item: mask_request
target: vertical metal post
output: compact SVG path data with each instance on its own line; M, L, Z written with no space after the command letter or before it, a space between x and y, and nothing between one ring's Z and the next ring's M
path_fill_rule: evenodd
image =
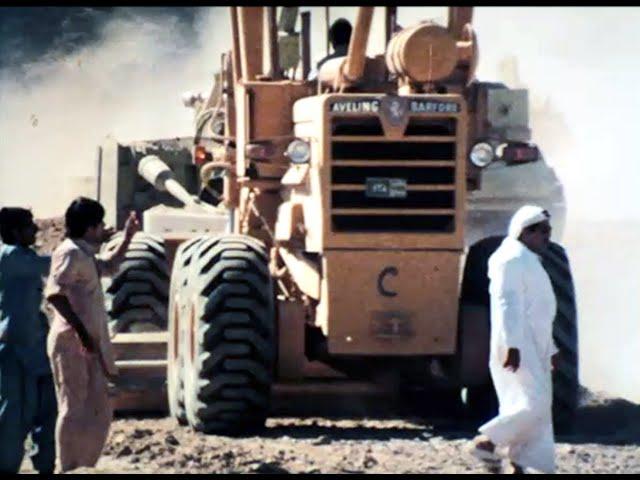
M330 41L329 37L330 23L330 7L326 5L325 10L325 20L326 48L326 55L330 55Z
M225 232L230 234L233 233L235 221L235 208L227 208L228 218L228 223Z
M448 30L457 40L461 39L462 32L465 24L472 23L473 13L473 7L448 7Z
M277 26L277 16L276 7L267 7L266 11L268 27L268 37L269 59L270 62L268 76L274 80L278 80L282 78L279 63L278 33Z
M385 7L386 11L385 22L385 50L390 40L393 35L397 22L397 7L393 6L393 7L389 6Z
M301 37L302 35L301 50L302 70L303 80L307 79L309 74L311 65L310 40L310 12L303 12L301 15Z
M393 7L387 6L385 9L385 52L387 51L391 38L393 35L397 25L397 7ZM391 80L392 76L391 72L387 71L387 81Z
M242 77L245 82L255 80L260 76L264 74L264 36L265 32L264 25L264 7L243 6L238 8L238 17L239 21L238 30L240 41L240 58L242 65Z
M237 7L230 7L231 11L232 35L233 39L232 54L232 63L234 82L236 85L242 75L241 72L240 47L239 34L238 20L238 16Z
M363 73L366 60L366 53L371 24L374 11L374 7L358 7L355 25L353 30L348 49L348 54L344 64L342 73L346 81L353 82L359 80Z
M98 145L97 152L97 179L96 200L100 203L101 191L102 168L102 147Z

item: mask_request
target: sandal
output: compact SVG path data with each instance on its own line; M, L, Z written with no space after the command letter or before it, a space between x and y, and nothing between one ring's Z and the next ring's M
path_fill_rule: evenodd
M491 463L498 463L502 461L501 457L493 451L487 450L489 449L479 448L477 444L474 444L470 451L471 455L484 462Z

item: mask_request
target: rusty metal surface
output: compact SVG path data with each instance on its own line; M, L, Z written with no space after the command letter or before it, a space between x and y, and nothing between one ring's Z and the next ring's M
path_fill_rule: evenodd
M407 77L416 82L431 82L445 78L451 74L457 63L458 59L455 39L446 28L435 24L422 24L411 28L405 29L395 36L390 43L387 53L387 65L391 72L401 76Z
M295 101L311 93L311 86L305 82L282 81L278 82L247 82L236 86L237 140L236 174L240 179L245 178L252 163L261 163L246 156L247 145L260 141L285 144L286 140L292 140L293 123L292 118L293 105ZM264 226L265 221L272 233L274 231L278 204L282 202L278 193L280 185L278 177L270 181L271 187L264 183L259 186L241 185L236 230L258 237L269 245L272 241L271 236ZM281 153L268 161L272 164L288 165L288 159ZM259 216L254 213L253 208L260 212ZM259 178L248 182L260 182ZM243 218L248 224L244 227ZM269 190L271 194L261 193ZM254 195L254 199L250 200L250 195Z
M238 7L230 7L230 12L232 32L232 56L233 78L235 83L237 83L242 75L241 58L241 52L238 19Z
M168 407L166 386L163 382L151 386L147 385L137 391L127 390L112 391L111 403L112 409L116 414L147 413L164 413L168 412Z
M301 303L290 301L278 301L278 330L279 334L278 345L278 355L277 376L278 382L284 382L284 385L276 384L275 393L281 391L302 393L308 391L313 382L324 379L326 385L327 379L345 379L344 375L334 370L321 362L308 360L305 354L305 307Z
M364 71L366 52L370 30L372 20L374 11L374 7L359 7L357 12L356 19L349 44L347 57L340 73L342 77L339 81L342 87L355 82L360 79Z
M277 374L278 378L287 379L300 379L304 376L302 365L306 359L304 353L304 306L297 302L277 301L278 313L278 351Z
M264 15L263 11L264 7L238 7L238 28L240 52L241 74L243 81L249 81L254 80L263 73L263 53Z
M409 355L450 354L455 352L458 300L458 282L459 254L455 252L357 251L326 251L324 257L323 270L326 276L328 289L328 322L329 352L333 354L386 355Z
M453 34L456 39L460 39L462 36L463 29L466 24L472 23L473 15L473 7L448 7L448 29Z
M266 7L266 11L268 30L268 42L269 66L268 77L273 80L278 80L282 78L279 62L280 55L279 54L276 7L270 6L272 7Z
M109 387L112 406L116 412L146 412L167 411L166 369L168 332L145 332L143 333L120 333L111 338L119 374L117 378Z

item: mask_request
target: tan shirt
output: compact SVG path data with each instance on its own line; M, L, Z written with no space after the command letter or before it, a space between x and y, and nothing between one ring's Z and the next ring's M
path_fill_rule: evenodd
M82 240L73 240L66 238L54 252L52 256L51 268L46 287L45 294L46 298L58 294L64 295L92 338L97 343L103 363L109 374L116 374L117 370L107 327L108 317L106 310L100 276L115 273L122 257L100 258L95 256L97 248ZM50 336L74 328L56 311L52 322Z

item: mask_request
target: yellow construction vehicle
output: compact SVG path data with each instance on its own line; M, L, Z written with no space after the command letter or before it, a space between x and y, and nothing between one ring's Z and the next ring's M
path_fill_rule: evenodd
M209 98L191 95L185 101L196 108L196 132L190 158L172 173L171 158L139 151L124 163L154 185L165 200L174 195L184 207L166 202L143 212L144 231L157 237L140 237L139 250L158 271L171 272L169 289L152 296L155 302L168 297L167 389L170 412L180 422L203 432L242 432L261 426L269 414L272 386L326 385L334 381L357 380L390 384L397 389L465 389L468 408L488 410L492 389L488 370L489 324L486 261L499 243L511 214L523 203L537 203L550 210L556 238L560 236L566 214L561 184L529 137L527 92L477 80L478 44L472 25L472 7L450 7L447 26L427 20L406 28L396 28L396 7L385 7L386 51L374 57L365 56L375 7L358 7L347 55L326 61L310 81L310 12L301 13L301 33L292 29L298 9L284 8L279 30L276 7L231 7L233 48L223 59L222 69ZM578 401L577 327L572 279L565 251L555 242L543 258L559 300L554 334L563 359L555 377L556 420L568 422ZM144 300L124 302L127 272L123 270L120 282L108 288L121 300L113 319L136 309L150 311ZM300 45L300 62L283 63L282 48ZM111 174L102 176L103 191L116 184L122 173L105 167ZM131 279L144 291L143 262ZM114 201L114 212L129 209L124 194ZM181 188L178 176L192 179Z

